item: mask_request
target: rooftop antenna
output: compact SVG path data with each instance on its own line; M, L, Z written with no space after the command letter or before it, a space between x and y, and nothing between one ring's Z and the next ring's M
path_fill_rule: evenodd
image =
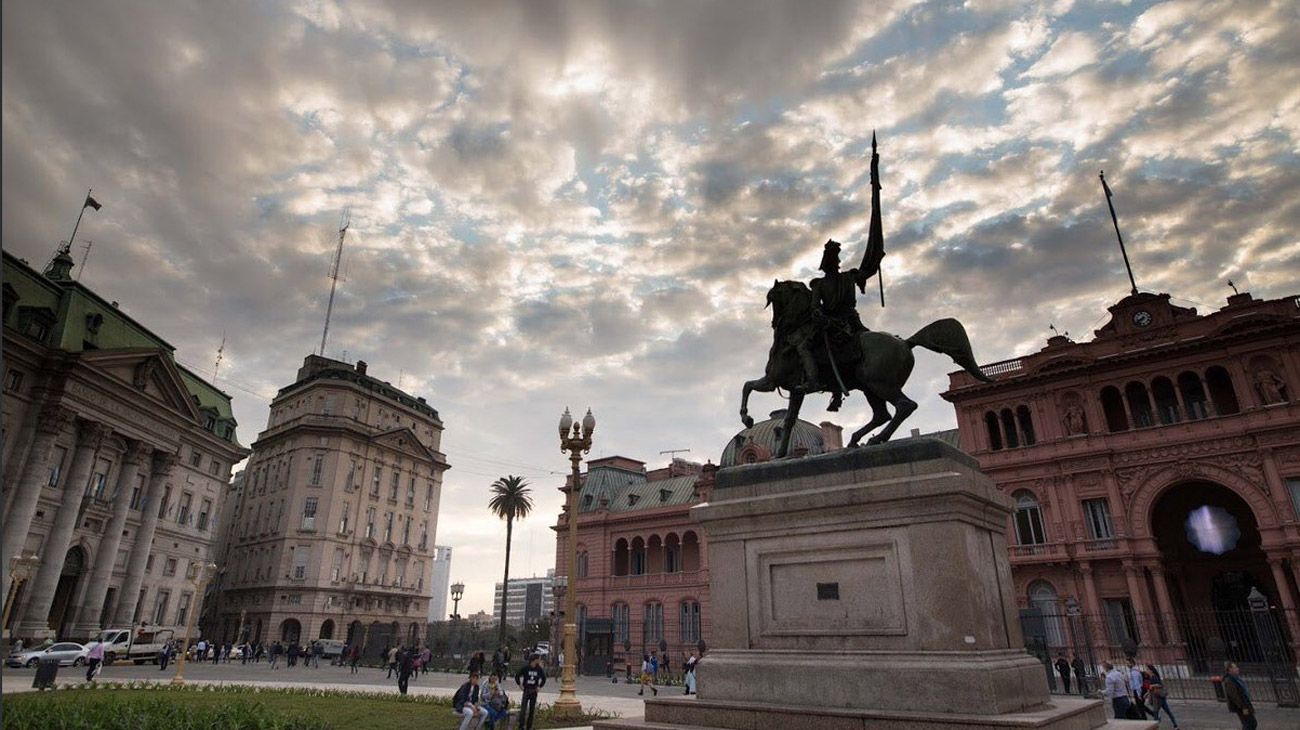
M1228 280L1227 283L1232 289L1234 292L1234 296L1240 293L1232 280Z
M1104 171L1100 171L1099 176L1107 201L1121 251L1131 285L1131 294L1135 296L1138 292L1130 263L1118 225L1116 213L1113 205L1112 198L1113 194L1106 182L1104 176Z
M214 386L217 381L218 372L224 356L224 347L226 340L226 333L223 329L222 339L216 354L216 357L214 365L212 382Z
M404 375L404 369L399 368L399 375L397 384L397 388L400 390L401 389Z
M340 271L340 266L346 233L350 223L350 210L345 209L341 215L336 252L329 274L331 281L331 286L319 354L324 357L325 350L334 300Z
M672 458L676 458L676 454L681 453L688 453L691 451L688 447L687 449L677 449L663 450L658 453L661 455L668 454Z
M76 274L75 280L79 281L82 272L84 272L86 263L93 241L87 240L84 246L84 253Z

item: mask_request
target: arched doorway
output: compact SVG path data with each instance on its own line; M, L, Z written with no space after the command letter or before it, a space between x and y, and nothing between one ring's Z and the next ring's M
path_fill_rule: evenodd
M48 625L56 629L56 636L61 638L66 636L67 624L73 619L71 608L86 561L85 553L80 546L73 546L66 554L58 581L48 617Z
M1151 531L1162 556L1169 600L1178 630L1194 663L1208 671L1227 661L1257 661L1260 650L1247 598L1254 587L1272 601L1278 596L1261 542L1258 520L1248 504L1234 490L1214 482L1200 480L1176 484L1165 491L1151 506Z
M281 641L286 644L298 642L301 636L301 625L298 620L291 618L283 621L280 628L281 637Z
M333 639L334 629L334 621L331 619L327 619L322 623L319 634L319 639Z
M361 639L363 634L363 628L362 624L359 620L355 620L348 625L346 641L349 646L356 646Z

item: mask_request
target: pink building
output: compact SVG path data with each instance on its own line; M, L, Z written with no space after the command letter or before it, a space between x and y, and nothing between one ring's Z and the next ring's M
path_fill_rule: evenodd
M577 580L567 582L577 593L579 637L583 673L602 673L609 661L621 668L627 658L638 668L641 655L656 650L670 658L672 671L679 671L685 657L709 636L709 569L705 534L690 519L689 508L709 498L716 467L675 459L666 467L647 471L644 462L620 456L589 460L578 497L579 507ZM720 466L767 460L773 452L784 411L778 411L769 419L741 432L724 448ZM838 448L839 427L828 424L819 427L800 420L791 444L796 453L822 453L829 438L832 448ZM562 513L557 523L556 575L567 576L568 537L567 514Z
M1300 297L1259 302L1246 293L1229 297L1226 307L1207 314L1173 304L1167 294L1130 295L1108 309L1112 318L1085 343L1055 335L1039 352L984 366L993 383L981 383L961 372L951 374L947 398L955 407L962 445L1018 506L1008 531L1015 590L1023 609L1040 609L1049 651L1080 645L1082 624L1064 617L1068 606L1091 618L1089 642L1111 652L1127 644L1207 672L1221 659L1260 660L1262 640L1249 620L1248 599L1254 590L1263 595L1293 651L1300 633L1295 613L1300 597L1300 402Z

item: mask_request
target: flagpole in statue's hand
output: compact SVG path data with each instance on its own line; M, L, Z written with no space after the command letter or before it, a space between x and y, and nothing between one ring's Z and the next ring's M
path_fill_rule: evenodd
M869 265L874 269L878 279L881 307L885 306L883 283L883 271L880 266L884 254L883 245L883 230L880 209L879 156L877 152L876 134L873 130L872 143L872 152L870 164L870 180L872 191L872 208L867 251L864 257L864 266Z

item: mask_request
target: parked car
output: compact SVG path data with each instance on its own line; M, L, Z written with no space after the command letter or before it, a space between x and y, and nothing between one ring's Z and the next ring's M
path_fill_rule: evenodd
M544 660L548 660L550 656L550 646L549 642L544 641L542 642L538 642L532 652Z
M35 667L43 658L56 658L61 666L80 666L85 664L88 647L72 642L58 642L45 649L38 648L9 655L5 664L11 667Z

